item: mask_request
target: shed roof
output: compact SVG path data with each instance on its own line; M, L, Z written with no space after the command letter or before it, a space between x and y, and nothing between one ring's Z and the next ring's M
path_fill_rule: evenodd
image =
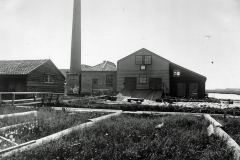
M24 75L28 74L32 71L46 62L50 60L48 59L43 59L41 60L0 60L0 75Z

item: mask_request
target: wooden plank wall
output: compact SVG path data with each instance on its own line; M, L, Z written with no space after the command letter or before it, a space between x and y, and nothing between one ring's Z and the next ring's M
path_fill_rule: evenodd
M116 71L83 71L82 74L82 82L81 86L82 86L81 92L86 93L91 93L92 91L92 79L98 79L98 85L99 89L109 89L113 91L114 92L116 92ZM113 87L110 87L106 86L106 75L113 75Z
M149 78L160 78L162 79L162 83L164 83L164 84L168 90L166 92L170 90L169 83L169 71L167 70L163 71L151 71L146 73L147 77L147 83L145 84L140 84L139 74L146 74L140 71L118 71L117 76L117 91L119 91L124 88L124 77L136 77L137 79L137 88L135 89L149 89Z
M205 86L206 78L197 74L194 74L194 72L192 72L172 63L170 63L170 87L171 85L170 91L170 95L176 97L177 97L177 85L179 82L186 83L186 94L187 98L189 95L189 84L192 83L198 83L198 94L199 98L204 98L205 94ZM180 77L173 77L173 70L178 68L181 73Z
M168 61L145 49L142 49L118 61L117 68L118 66L117 77L117 91L121 91L124 87L124 77L136 77L137 79L137 89L149 89L149 78L162 78L162 83L168 88L167 93L170 91L169 80L169 61ZM151 55L152 57L152 64L148 65L144 65L146 66L146 70L140 70L140 65L136 65L135 62L135 56L138 55ZM147 83L145 84L140 84L139 79L139 75L141 75L142 74L147 75Z
M28 74L27 83L27 91L30 92L48 92L63 93L64 91L64 84L65 78L53 63L51 60L49 60L39 67L34 70L30 73ZM54 75L54 82L52 83L45 83L44 80L44 73Z

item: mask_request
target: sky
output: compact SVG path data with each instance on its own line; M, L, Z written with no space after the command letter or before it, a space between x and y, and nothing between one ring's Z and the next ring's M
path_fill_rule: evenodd
M175 63L207 77L206 86L207 89L221 88L240 88L240 0L131 0L81 0L81 42L82 64L93 66L106 60L116 63L120 59L142 48L145 48ZM0 60L51 59L56 66L60 69L65 69L70 68L71 40L72 32L73 0L0 0Z

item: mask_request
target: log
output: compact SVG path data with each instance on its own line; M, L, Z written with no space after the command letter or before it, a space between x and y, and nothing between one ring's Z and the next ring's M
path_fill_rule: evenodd
M207 132L208 136L212 136L210 135L214 134L214 128L212 124L211 123L207 129Z
M230 148L233 148L234 150L234 158L237 160L239 160L240 158L240 147L227 133L220 128L218 127L216 127L215 130L215 134L220 137L224 138L227 142L227 146Z
M120 115L122 112L120 111L115 113L107 115L106 115L99 117L91 119L90 119L87 121L96 122L102 120L107 119L111 117Z
M84 123L77 126L72 127L56 133L42 138L37 140L36 141L35 143L25 146L21 147L16 149L2 154L1 157L8 157L19 152L32 149L42 145L46 145L44 144L55 141L59 139L63 136L68 135L75 131L78 131L85 128L93 126L95 123L105 119L109 118L113 116L117 116L121 114L121 112L117 112L117 113L110 114L106 116L102 116L102 118L100 117L93 120L94 121Z
M208 114L205 114L203 115L206 120L207 120L212 124L213 124L214 127L221 127L223 126Z
M7 130L12 129L17 127L22 126L26 124L37 123L37 121L33 121L35 122L29 122L21 123L17 124L4 127L0 128L0 132L3 132Z
M22 116L27 115L34 114L34 116L37 116L37 111L30 111L28 112L15 113L11 114L0 115L0 119L2 119L8 117L8 118L16 116Z
M17 143L13 142L10 140L4 137L0 136L0 138L14 145L19 145Z

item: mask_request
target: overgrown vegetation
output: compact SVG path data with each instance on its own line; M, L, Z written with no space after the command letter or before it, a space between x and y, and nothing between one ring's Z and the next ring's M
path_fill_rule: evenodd
M201 117L185 116L162 116L162 117L150 115L121 115L121 116L113 118L100 122L95 125L80 132L76 132L68 136L64 136L61 140L47 144L31 150L16 154L10 158L13 159L105 159L183 159L199 159L203 160L214 159L225 159L223 160L233 159L233 153L231 149L227 149L225 141L216 137L208 137L206 131L207 126L210 124ZM163 128L156 129L155 126L164 122Z
M2 105L0 108L0 115L7 114L17 113L31 111L36 109L33 108L26 108L11 106L6 106Z
M214 119L216 119L219 123L223 125L222 129L231 136L233 140L235 140L240 146L240 118L230 118L218 117L214 117Z
M24 125L9 129L3 132L0 132L0 136L10 139L10 137L13 137L14 141L15 142L19 144L33 140L35 140L49 135L63 130L71 127L85 122L89 119L98 117L104 114L105 113L94 113L96 112L89 113L91 112L85 113L76 113L72 114L66 113L62 111L56 111L50 108L40 108L38 111L37 117L31 116L25 116L17 117L16 119L21 121L30 122L25 124ZM2 123L10 121L16 118L6 118Z
M170 112L182 112L201 113L220 114L224 114L225 111L228 114L233 115L234 111L236 116L240 116L240 108L238 107L226 109L215 108L205 107L207 106L197 107L186 107L179 105L166 104L165 106L149 105L129 104L116 104L112 105L106 104L100 104L95 102L98 100L88 99L81 99L83 100L73 101L68 101L68 103L62 103L61 106L77 108L84 108L103 109L113 109L127 111L151 111Z

